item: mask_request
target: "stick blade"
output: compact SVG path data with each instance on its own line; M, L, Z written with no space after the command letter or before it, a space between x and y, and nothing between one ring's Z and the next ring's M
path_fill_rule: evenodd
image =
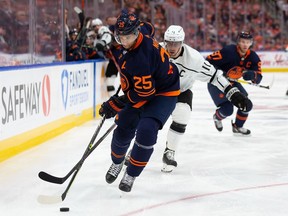
M61 196L55 196L43 195L39 195L37 199L37 201L41 204L52 204L61 203L63 201Z
M52 183L58 184L62 184L66 181L64 180L66 179L58 177L54 176L51 175L45 172L42 171L38 173L39 178L45 181Z
M78 14L82 13L82 11L79 7L75 6L74 9L74 11Z

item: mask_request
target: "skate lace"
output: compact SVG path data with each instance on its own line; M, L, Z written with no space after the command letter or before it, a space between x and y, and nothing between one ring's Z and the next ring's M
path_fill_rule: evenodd
M214 114L213 119L217 127L222 127L222 121L217 119L215 115Z
M175 152L175 151L168 149L165 151L166 158L170 160L174 160Z
M243 133L244 134L248 132L248 129L241 127L237 127L234 123L233 125L233 131L237 133Z
M246 133L248 130L246 128L240 127L242 128L237 128L238 131L242 133Z
M116 176L120 173L122 166L122 164L112 164L109 169L108 172L110 175Z
M121 183L131 186L133 183L135 179L135 177L133 177L127 174L124 175L126 176L122 179Z

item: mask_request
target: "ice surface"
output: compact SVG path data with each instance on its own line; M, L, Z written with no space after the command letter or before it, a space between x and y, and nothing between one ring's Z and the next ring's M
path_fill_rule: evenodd
M288 87L288 73L264 73L262 85L270 85L274 78L273 87L269 90L253 86L245 85L254 104L254 109L250 114L245 126L252 131L252 137L233 137L231 126L231 117L223 121L224 130L220 133L216 130L212 118L215 108L207 92L206 83L196 82L194 88L193 110L190 121L185 134L176 154L178 166L172 173L167 174L160 171L162 167L162 156L165 146L166 135L171 119L159 133L155 150L148 165L142 173L135 181L133 189L130 193L119 192L118 185L123 173L113 184L109 185L105 182L105 174L111 164L110 155L110 147L111 133L96 149L85 162L77 176L66 198L62 203L52 204L42 204L38 202L39 196L61 196L67 185L69 178L62 186L45 182L38 178L38 171L45 171L51 174L62 177L78 162L88 144L94 131L98 127L99 120L93 120L80 127L75 128L41 145L20 154L0 164L0 214L4 216L16 216L20 215L39 216L69 215L74 216L152 216L156 215L175 216L185 215L206 216L287 216L288 206L288 98L285 94ZM101 131L103 133L113 124L113 120L106 120ZM70 212L60 212L60 207L70 207Z

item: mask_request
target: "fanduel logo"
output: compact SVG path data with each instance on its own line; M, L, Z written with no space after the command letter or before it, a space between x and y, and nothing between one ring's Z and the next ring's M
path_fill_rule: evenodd
M68 72L67 70L63 70L61 77L61 85L62 99L63 105L65 109L66 110L68 98Z

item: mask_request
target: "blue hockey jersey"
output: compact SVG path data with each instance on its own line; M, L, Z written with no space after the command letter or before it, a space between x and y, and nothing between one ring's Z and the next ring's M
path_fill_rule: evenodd
M262 71L261 70L261 61L259 57L256 53L256 52L250 49L246 52L245 56L241 56L236 45L232 44L234 45L229 45L220 50L215 52L207 57L207 60L213 65L217 68L223 70L225 76L232 79L238 79L242 76L242 72L246 70L251 70L255 71L261 76ZM234 67L234 70L230 70L233 69Z
M141 32L139 35L135 44L131 49L127 50L122 47L112 52L116 62L117 62L120 71L121 87L129 100L136 107L140 107L155 96L159 95L166 96L178 96L180 92L179 73L177 68L174 64L169 62L169 55L162 46L161 47L157 41L147 35L144 36Z

